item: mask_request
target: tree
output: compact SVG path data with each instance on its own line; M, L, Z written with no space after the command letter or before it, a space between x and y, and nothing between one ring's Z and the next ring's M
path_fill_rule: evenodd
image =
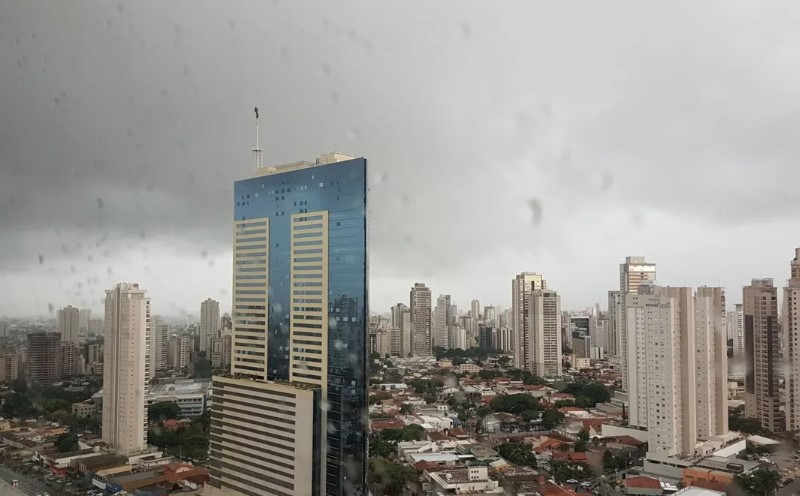
M496 412L505 412L515 414L520 414L526 410L539 410L541 409L536 398L530 395L523 393L507 395L499 396L493 399L490 404L491 408Z
M25 379L23 378L19 378L13 381L13 390L18 393L24 393L28 392L28 385Z
M567 462L554 462L551 463L551 471L557 483L563 483L568 480L572 479L581 480L589 480L594 476L593 472L589 466L585 463Z
M423 396L423 400L424 400L426 404L431 404L435 403L437 398L435 395L431 394L426 394Z
M731 409L729 412L729 429L732 431L737 431L749 434L760 434L764 432L764 430L758 420L751 418L747 418L743 416L743 407Z
M583 400L586 404L585 406L593 407L598 403L604 403L610 400L611 394L607 387L601 384L595 383L569 383L563 392L570 394L576 397L576 405L578 397L585 397L587 400Z
M70 415L66 410L60 409L62 410L57 410L50 413L49 416L50 420L55 422L62 423L66 422L69 419Z
M176 419L180 414L181 410L176 402L161 402L155 403L148 408L148 419L151 421L162 421L169 419Z
M376 352L372 352L369 357L370 361L373 361L380 360L381 356L380 353Z
M213 369L210 360L206 359L199 359L194 365L194 378L208 378L212 377L213 373Z
M413 468L409 467L381 458L373 458L369 460L369 482L378 486L378 494L383 494L387 496L400 496L407 484L413 481L416 477L416 473Z
M534 453L532 452L531 445L527 443L517 443L512 442L500 444L497 448L499 455L506 460L516 465L522 465L534 468L536 467L536 458Z
M407 403L402 403L399 410L399 413L403 415L409 415L413 414L413 406Z
M542 425L545 429L550 430L554 428L562 423L564 419L565 415L556 409L552 408L547 408L542 414Z
M511 360L511 358L507 356L501 356L498 361L498 364L502 367L506 367L509 363Z
M774 471L761 468L749 474L739 474L734 477L734 482L748 494L754 496L769 496L775 493L778 489L781 477L779 473Z
M55 442L55 446L60 453L72 452L77 450L79 446L78 437L75 433L71 432L66 433L61 435L57 438Z

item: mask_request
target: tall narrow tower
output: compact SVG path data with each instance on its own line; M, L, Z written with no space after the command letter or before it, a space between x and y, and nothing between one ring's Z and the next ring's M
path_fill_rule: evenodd
M784 312L783 327L786 359L788 366L786 377L786 430L793 431L800 429L800 248L796 248L794 259L790 262L791 274L784 291Z
M150 303L145 291L136 284L120 283L114 289L106 291L105 311L102 440L121 453L131 453L145 448L147 417L146 405L149 359Z
M412 330L412 346L414 355L430 355L432 348L432 321L431 316L432 294L430 289L423 283L415 283L410 292L410 307Z

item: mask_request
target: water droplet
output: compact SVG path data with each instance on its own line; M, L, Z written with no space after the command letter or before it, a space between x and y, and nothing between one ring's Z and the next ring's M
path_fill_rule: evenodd
M98 209L103 209L104 207L104 200L101 198L97 198L97 205Z
M461 25L461 32L464 37L470 37L471 35L471 27L469 23L465 22L464 21Z
M206 258L208 257L208 251L206 250L202 250L200 254L201 258L205 259Z
M338 324L338 323L334 317L329 317L328 327L329 331L333 331L337 330Z
M609 190L613 186L614 182L614 178L613 174L609 171L605 171L602 176L601 181L601 189L604 191Z
M111 266L107 267L107 273L108 275L112 275L113 274L113 270Z
M528 205L531 210L532 216L532 220L535 225L537 225L541 223L543 215L542 206L539 200L535 198L531 198L528 202Z
M48 310L50 314L54 313L54 307L53 303L48 303Z
M347 133L347 138L352 141L358 140L360 137L360 132L357 127L356 129L355 127L350 129Z
M44 256L41 254L39 254L38 257L39 264L43 264L44 262Z
M325 76L330 76L331 72L331 68L329 64L327 63L323 63L322 67L322 71Z

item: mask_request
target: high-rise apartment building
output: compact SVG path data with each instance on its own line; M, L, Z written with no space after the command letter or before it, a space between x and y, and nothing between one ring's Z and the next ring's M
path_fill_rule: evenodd
M493 327L498 324L497 319L496 310L494 306L485 306L484 309L483 318L484 322Z
M786 431L795 431L800 429L800 248L796 248L794 258L790 263L790 277L784 290L783 314L784 350L784 358L788 365L785 379L786 401L785 409L786 419Z
M402 303L399 303L391 308L392 320L391 322L392 328L397 329L397 341L397 356L406 357L412 353L412 337L413 331L411 321L411 314L408 306Z
M514 333L514 339L515 343L513 365L517 368L524 368L528 364L532 363L532 348L533 344L530 340L530 335L524 331L528 325L528 314L530 307L530 295L533 290L540 289L546 289L546 283L541 274L529 272L523 272L515 277L512 281L512 289L511 328ZM505 326L502 321L500 326Z
M121 283L106 291L105 314L103 387L102 439L120 453L138 452L146 447L147 412L145 405L147 396L149 371L150 300L138 284Z
M480 308L480 303L478 299L473 299L471 302L470 317L480 320L483 318Z
M61 339L66 342L71 342L76 344L80 344L80 311L77 307L68 306L57 311L57 332L61 334Z
M786 421L780 406L778 367L781 336L778 312L777 289L773 284L772 279L753 279L751 285L743 287L744 346L745 368L745 416L758 420L765 429L775 432L785 429Z
M192 337L188 335L171 335L168 341L168 345L167 355L168 353L167 363L170 368L177 369L182 369L186 367L191 363Z
M88 322L88 335L95 336L102 335L104 328L103 318L91 318Z
M448 331L450 322L449 318L452 312L451 307L451 295L439 295L436 306L434 310L433 329L433 346L449 349L449 336Z
M79 323L80 335L81 343L85 343L86 337L89 332L89 322L91 319L91 309L79 309Z
M644 256L627 256L624 263L620 264L620 293L637 294L640 286L656 282L656 264L647 262Z
M233 350L232 377L215 377L211 420L209 495L333 495L366 493L367 431L366 379L367 350L366 159L327 153L314 162L300 162L277 167L257 167L253 178L235 182L234 231ZM260 149L255 148L256 166L260 165ZM430 299L428 295L428 327L430 331Z
M19 355L13 353L6 353L0 354L0 382L11 382L15 380L19 377Z
M166 369L169 365L168 355L169 349L169 332L168 325L155 317L151 323L150 344L150 357L149 361L150 367L150 377L154 378L158 370Z
M60 375L63 377L83 374L85 370L84 364L84 360L81 354L81 349L77 344L70 342L60 342Z
M59 380L61 372L60 355L60 347L61 337L60 333L37 332L28 334L28 350L27 354L28 360L28 371L31 381L36 384L43 385L49 385Z
M732 352L734 357L739 357L744 355L743 315L743 308L742 304L734 304L734 310L727 312L726 319L727 331L727 335L732 344Z
M573 338L573 355L577 358L591 358L591 352L592 340L590 336L579 336Z
M562 316L560 298L556 291L545 289L534 289L530 294L529 310L523 339L532 345L529 353L530 361L525 363L525 369L540 377L559 377L562 373L561 346L561 338Z
M412 329L412 346L414 355L427 355L431 354L432 322L431 314L432 296L431 291L424 283L415 283L410 292L410 309Z
M625 351L629 406L629 426L646 429L649 437L649 451L654 457L693 456L709 453L700 441L719 439L727 433L727 357L724 341L724 294L721 288L699 287L693 296L691 288L651 286L638 294L628 293L623 295L624 317L621 323L628 347Z
M217 336L220 326L220 311L219 302L209 298L201 303L199 333L200 343L199 352L208 352L210 348L211 339Z

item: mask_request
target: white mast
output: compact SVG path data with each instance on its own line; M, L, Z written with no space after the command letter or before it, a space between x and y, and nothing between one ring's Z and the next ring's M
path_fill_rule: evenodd
M259 144L259 129L258 124L259 112L258 107L254 107L255 114L256 122L255 120L256 134L256 142L255 146L252 150L253 158L253 175L255 176L258 169L263 167L263 151Z

